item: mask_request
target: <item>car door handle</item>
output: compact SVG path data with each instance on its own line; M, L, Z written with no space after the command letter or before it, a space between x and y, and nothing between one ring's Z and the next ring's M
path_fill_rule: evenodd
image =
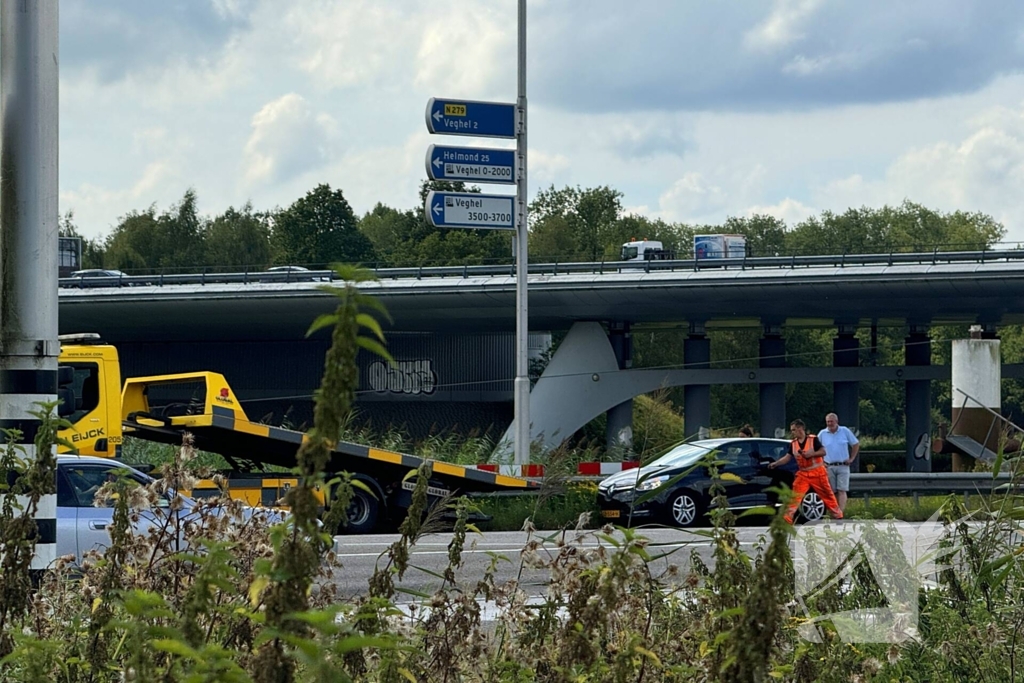
M94 530L106 530L107 526L107 521L101 521L93 520L88 523L89 529Z

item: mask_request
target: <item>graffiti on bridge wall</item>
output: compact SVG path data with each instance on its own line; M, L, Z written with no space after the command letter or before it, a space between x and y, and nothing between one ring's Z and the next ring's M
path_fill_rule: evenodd
M373 390L379 393L392 393L414 395L433 394L437 384L437 376L432 367L432 362L429 358L419 360L396 360L393 366L383 361L377 361L371 364L368 369L368 383Z

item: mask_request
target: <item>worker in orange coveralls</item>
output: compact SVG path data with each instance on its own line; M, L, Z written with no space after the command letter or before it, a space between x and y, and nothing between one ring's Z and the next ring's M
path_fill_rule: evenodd
M792 525L795 512L809 490L816 491L834 519L843 519L843 513L831 488L824 462L825 450L817 436L807 434L805 423L796 419L790 426L793 437L789 453L768 465L772 469L789 462L795 456L798 468L793 485L794 496L785 515L785 520Z

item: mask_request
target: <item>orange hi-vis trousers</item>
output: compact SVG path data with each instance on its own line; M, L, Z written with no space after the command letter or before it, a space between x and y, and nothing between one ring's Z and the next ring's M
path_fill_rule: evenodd
M793 490L794 496L785 515L785 520L792 525L794 519L794 514L807 493L812 490L818 494L831 514L836 519L843 519L843 514L831 488L825 465L820 465L811 469L805 470L798 470L794 479Z

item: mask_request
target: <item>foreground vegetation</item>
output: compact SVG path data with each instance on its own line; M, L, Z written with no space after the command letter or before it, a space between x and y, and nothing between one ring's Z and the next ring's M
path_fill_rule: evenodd
M713 530L696 540L711 547L712 562L705 562L682 534L679 543L655 545L638 530L590 527L593 518L583 513L569 529L544 537L535 528L561 488L537 495L522 524L528 538L520 554L494 554L482 576L463 572L464 553L478 530L467 520L475 510L467 499L428 502L429 464L416 473L412 505L395 542L380 556L362 597L342 601L333 589L332 574L340 569L331 546L331 533L342 526L354 482L339 476L324 529L317 524L313 487L324 483L325 450L339 436L355 390L354 361L358 347L384 354L377 327L361 308L371 303L346 286L335 314L317 323L334 327L311 437L297 454L299 483L285 498L291 512L284 521L258 518L225 497L209 501L185 516L176 493L207 473L187 439L150 487L133 486L126 480L108 483L95 497L115 507L110 546L75 569L65 557L34 586L28 567L33 545L32 494L54 475L52 458L23 463L10 432L1 468L22 472L13 484L0 483L0 681L20 682L103 683L110 681L212 682L371 681L561 682L578 681L1010 681L1019 679L1018 642L1024 619L1024 566L1020 561L1019 502L1008 493L990 498L970 525L956 497L943 505L941 545L947 547L948 562L927 575L928 589L918 588L916 566L889 562L883 575L862 564L813 596L795 593L800 570L790 553L791 528L777 514L756 548L740 547L732 513L712 512ZM843 643L835 619L814 619L854 609L877 609L884 589L910 584L912 599L887 607L901 613L920 613L916 622L894 619L881 642ZM431 574L437 587L430 595L402 589L402 578L418 570L412 551L425 534L436 531L444 509L455 514L445 571ZM504 565L548 577L541 601L529 600L519 580L498 581L497 569ZM47 416L54 406L44 406L36 448L48 453L60 422ZM891 560L902 558L884 524L874 538ZM130 533L132 522L145 514L159 522L145 537ZM497 614L494 620L483 620L484 604ZM725 495L719 480L712 493Z
M151 506L162 491L202 474L187 443L150 491L113 483L105 493L116 507L116 522L108 552L91 557L80 572L63 560L21 609L4 590L1 679L5 681L764 681L1017 681L1017 635L1024 616L1016 501L1007 497L990 498L972 526L962 524L958 497L944 501L945 540L957 546L956 554L929 591L919 591L920 617L916 638L892 643L843 643L829 622L822 623L822 642L808 642L798 632L810 616L878 605L878 589L866 573L824 592L805 607L796 602L788 525L776 516L763 541L748 554L738 543L733 515L716 512L713 531L703 540L713 545L713 561L707 564L685 546L689 535L668 547L650 543L639 529L590 528L586 514L565 532L546 537L533 530L547 503L537 497L525 527L529 538L519 555L495 556L483 576L468 576L459 569L475 534L467 501L446 501L459 517L450 535L449 562L430 596L402 592L401 577L416 572L414 548L424 534L437 530L436 514L425 511L426 493L421 486L414 514L402 524L400 538L383 554L362 598L341 602L332 589L332 572L343 570L326 549L303 558L298 565L314 576L307 598L287 588L295 577L286 550L289 542L302 542L294 526L244 520L237 502L211 501L182 528L172 517L148 539L126 533L132 515L160 513ZM522 585L495 580L497 567L507 564L549 577L549 590L540 602L527 600ZM496 614L494 621L481 619L484 603ZM4 572L0 585L9 588L12 576ZM16 539L4 534L5 553Z

